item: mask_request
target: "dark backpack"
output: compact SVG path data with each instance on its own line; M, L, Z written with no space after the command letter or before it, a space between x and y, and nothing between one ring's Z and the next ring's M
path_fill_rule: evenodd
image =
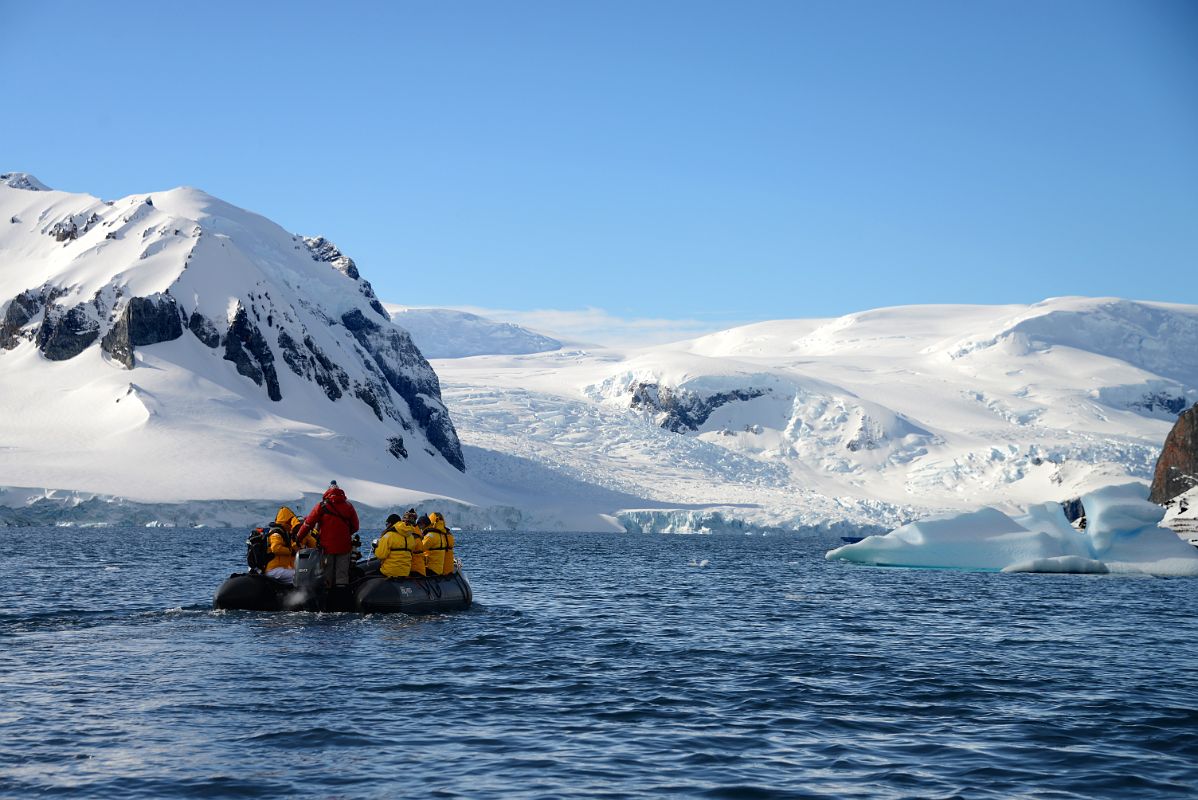
M269 532L262 528L255 528L247 540L247 565L255 572L264 573L272 555L269 550Z

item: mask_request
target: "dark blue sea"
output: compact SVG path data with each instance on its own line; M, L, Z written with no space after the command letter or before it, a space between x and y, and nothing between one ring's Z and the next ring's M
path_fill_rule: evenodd
M215 587L243 562L244 530L52 528L0 530L0 795L7 797L503 797L1158 798L1198 796L1198 630L1195 581L864 568L822 559L830 541L787 537L463 533L457 547L475 591L476 605L468 612L425 617L215 612L209 608Z

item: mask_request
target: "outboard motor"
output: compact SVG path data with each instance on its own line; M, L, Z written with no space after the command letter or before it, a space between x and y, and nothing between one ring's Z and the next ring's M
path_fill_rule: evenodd
M323 552L320 548L306 548L297 552L295 562L294 589L284 600L285 607L289 610L319 610L325 589L324 583Z

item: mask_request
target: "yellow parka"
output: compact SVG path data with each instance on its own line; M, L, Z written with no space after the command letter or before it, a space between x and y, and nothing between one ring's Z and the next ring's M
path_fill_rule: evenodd
M297 518L294 512L287 506L282 506L279 509L274 520L274 524L281 526L290 531L294 526L293 522Z
M452 574L454 570L454 556L453 552L454 542L453 535L446 529L443 517L435 512L430 515L431 526L427 529L423 540L423 544L426 554L427 574L432 575L445 575Z
M449 531L444 519L441 514L435 512L430 515L430 519L436 528L446 536L447 540L447 545L445 553L444 568L443 574L451 574L456 571L455 557L454 552L455 539L453 533Z
M412 574L423 574L422 539L417 528L401 520L388 528L380 538L374 554L380 561L380 572L386 577L406 577ZM418 564L414 556L420 556ZM418 572L413 568L417 566L421 568Z
M269 535L268 542L268 547L272 557L266 567L267 571L278 568L294 569L294 551L289 540L281 533L276 530Z
M290 533L290 537L285 537L279 533L273 531L268 538L268 548L273 557L265 569L269 570L280 567L294 570L294 555L299 549L317 546L316 538L310 534L302 540L294 539L303 520L294 514L290 508L283 506L279 510L274 521L275 525Z
M415 532L417 547L412 550L412 555L411 574L423 576L428 574L426 568L426 556L423 544L423 533L418 527Z
M299 517L288 506L282 506L279 510L273 523L290 532L291 536L295 543L295 549L301 549L305 547L317 547L317 540L311 533L301 541L296 538L299 530L303 522L303 518Z

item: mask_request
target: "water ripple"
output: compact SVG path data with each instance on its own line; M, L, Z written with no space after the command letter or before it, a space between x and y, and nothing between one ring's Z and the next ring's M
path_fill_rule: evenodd
M870 569L823 561L821 542L783 537L688 537L464 534L459 541L479 602L468 612L420 618L299 613L278 615L211 611L210 595L241 558L242 532L205 531L217 556L207 563L195 556L196 533L132 529L97 532L76 554L47 565L40 542L60 531L27 532L4 543L11 556L0 603L0 796L174 797L387 797L416 792L434 797L989 798L1191 797L1198 785L1198 704L1192 697L1198 653L1191 605L1194 581Z

